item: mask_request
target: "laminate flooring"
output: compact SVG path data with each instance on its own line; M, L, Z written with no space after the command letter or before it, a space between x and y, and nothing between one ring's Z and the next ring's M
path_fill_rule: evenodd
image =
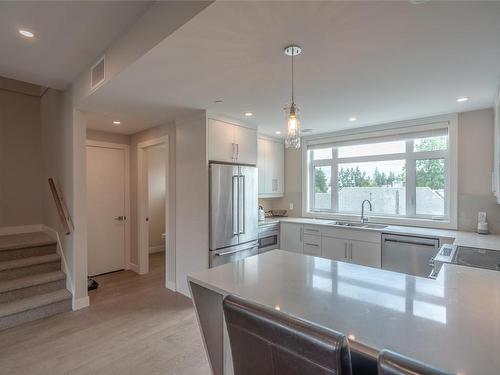
M200 375L211 374L191 301L187 298L164 288L164 253L150 255L150 272L146 275L139 275L131 271L116 272L96 277L100 285L97 290L90 292L90 307L77 311L67 312L9 329L0 332L0 375L112 374L145 374Z

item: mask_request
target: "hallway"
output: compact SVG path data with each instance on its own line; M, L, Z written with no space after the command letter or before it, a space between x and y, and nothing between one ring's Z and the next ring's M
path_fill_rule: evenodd
M164 253L157 253L150 256L150 273L145 275L138 275L131 271L115 272L95 278L100 284L98 289L89 293L91 304L89 308L73 312L67 312L0 332L0 352L1 374L44 374L179 374L193 375L210 373L206 357L191 302L185 297L164 288Z

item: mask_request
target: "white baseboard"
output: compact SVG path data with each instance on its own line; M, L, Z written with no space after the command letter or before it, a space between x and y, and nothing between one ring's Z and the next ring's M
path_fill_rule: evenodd
M87 295L86 297L78 298L74 298L73 296L72 306L72 310L75 311L89 306L90 304L89 298Z
M0 235L4 235L17 234L37 232L45 230L43 229L44 225L42 224L34 224L32 225L16 226L4 227L0 227Z
M176 292L176 290L175 283L171 281L168 281L167 279L166 284L166 288L172 291Z
M161 252L165 252L165 245L161 245L157 246L153 246L149 247L149 254L151 254Z
M139 270L139 265L135 264L136 263L129 262L129 269L134 272L139 274L140 273Z

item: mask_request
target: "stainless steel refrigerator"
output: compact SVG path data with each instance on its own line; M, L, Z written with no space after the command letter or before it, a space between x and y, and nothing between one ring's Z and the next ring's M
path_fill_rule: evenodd
M213 267L245 258L258 253L258 202L257 167L223 164L210 164L210 246L209 265Z

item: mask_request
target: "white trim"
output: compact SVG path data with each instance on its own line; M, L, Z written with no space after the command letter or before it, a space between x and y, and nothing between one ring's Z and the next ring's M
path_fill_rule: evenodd
M159 253L160 252L164 252L165 250L165 245L159 245L157 246L150 246L149 249L149 254Z
M285 142L286 141L282 138L266 135L267 134L258 133L258 139L263 139L276 142L277 143L284 144Z
M75 289L74 282L72 276L72 272L71 272L65 256L59 234L56 230L46 225L42 225L43 229L42 230L48 234L52 238L57 242L57 253L61 256L62 264L62 270L66 275L66 289L71 292L74 301Z
M115 149L124 150L125 156L124 185L125 194L124 203L126 220L125 221L125 269L130 269L131 257L131 245L130 204L130 149L129 145L125 144L116 143L100 141L88 140L86 142L86 147L98 147Z
M169 150L170 152L169 135L164 136L138 143L137 148L137 156L138 160L137 167L137 209L138 257L138 266L139 274L143 274L149 272L149 239L148 226L145 218L148 218L148 193L146 148L161 144L165 144L165 236L166 240L165 245L165 287L176 292L175 273L175 245L172 237L169 233L173 233L172 224L170 218L170 188L169 184L170 178L169 173L170 169L169 162Z
M74 311L82 309L88 307L90 304L89 296L86 296L81 298L75 299L73 299L72 306L72 310Z
M43 231L44 229L44 225L42 224L34 224L32 225L16 226L0 227L0 235L6 235L19 234L35 232Z
M448 156L444 159L448 159L446 187L448 194L449 216L447 220L434 220L426 218L412 217L395 217L371 216L372 221L381 223L433 227L438 228L457 229L457 210L458 200L457 196L458 162L458 114L448 115L372 126L350 131L343 131L327 134L304 137L303 141L302 154L303 171L302 176L302 216L328 219L351 220L359 220L359 215L347 213L310 211L309 185L311 180L308 156L308 146L313 145L330 145L342 142L352 142L358 140L385 137L392 137L402 134L414 134L446 127L448 131ZM376 157L389 160L398 157L398 154ZM365 160L364 156L357 158L343 158L342 163L346 160ZM425 157L427 153L419 153L418 157ZM440 152L434 152L436 156Z
M130 270L139 274L139 265L135 263L130 262L129 264L130 266Z

